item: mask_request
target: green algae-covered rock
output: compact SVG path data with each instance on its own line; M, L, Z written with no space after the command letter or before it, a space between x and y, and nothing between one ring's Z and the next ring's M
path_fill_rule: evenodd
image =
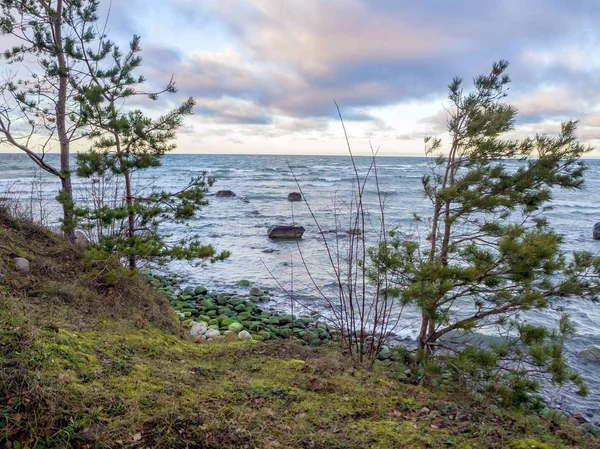
M242 312L238 314L237 318L241 321L243 321L251 319L252 316L251 313L247 312Z
M203 315L201 314L197 317L199 321L203 321L207 322L210 321L211 318L207 315Z
M251 301L256 303L260 301L259 297L252 295L247 298Z
M232 322L232 323L228 325L228 329L232 331L237 333L242 331L244 327L241 323L237 322Z
M240 312L245 312L246 308L244 304L238 304L234 309L235 311Z
M253 322L251 321L241 321L241 323L245 328L250 329L251 325L252 327ZM239 315L238 318L239 320Z
M265 340L267 340L271 338L271 333L268 332L263 330L263 331L258 332L257 336L258 335L260 336Z
M208 291L204 286L198 286L194 289L194 293L197 295L205 295L209 292Z
M217 316L217 311L213 309L214 310L211 310L207 311L206 315L210 317L214 317L213 318Z
M250 285L250 282L247 280L243 279L239 281L235 284L237 286L246 287Z
M215 318L216 319L211 319L208 321L209 327L212 326L217 326L218 328L219 321Z
M263 295L259 297L259 301L262 302L266 302L270 300L270 297L265 295Z
M250 295L259 297L264 295L264 291L257 287L252 287L250 290Z

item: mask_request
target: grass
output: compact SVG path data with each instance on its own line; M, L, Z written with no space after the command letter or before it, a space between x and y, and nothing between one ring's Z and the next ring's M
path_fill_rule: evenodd
M504 448L599 448L598 442L580 432L567 421L554 422L526 410L505 410L440 391L400 383L383 365L371 372L354 367L332 347L309 349L287 343L227 342L216 344L196 344L186 339L168 303L158 292L135 276L110 284L101 278L102 267L86 267L77 248L40 228L0 215L0 257L7 269L0 283L0 445L11 448L87 447L206 448ZM27 276L12 271L10 258L16 255L30 258L32 270Z

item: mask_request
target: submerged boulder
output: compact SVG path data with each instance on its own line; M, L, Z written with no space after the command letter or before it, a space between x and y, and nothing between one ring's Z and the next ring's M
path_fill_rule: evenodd
M577 352L577 357L582 359L585 360L597 362L600 362L600 346L592 345L590 345L578 353Z
M268 229L268 237L272 239L293 239L302 238L305 231L305 228L301 226L273 226Z
M599 222L595 224L593 228L593 239L598 240L600 240L600 222Z
M302 197L301 193L295 192L293 192L288 195L288 201L293 202L295 202L302 201Z
M223 190L216 192L215 196L218 197L236 197L236 195L233 191L229 190Z

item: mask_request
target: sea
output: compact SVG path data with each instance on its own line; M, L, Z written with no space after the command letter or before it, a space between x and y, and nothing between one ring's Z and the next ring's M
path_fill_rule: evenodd
M231 256L223 262L198 264L172 261L165 269L180 273L186 285L202 285L215 291L238 291L237 282L243 278L269 291L273 299L270 307L287 310L291 307L290 292L293 296L295 312L314 311L327 315L327 302L320 296L319 290L334 299L336 284L327 250L343 255L349 240L347 231L354 227L357 178L364 191L365 228L367 244L376 243L381 227L381 212L383 208L386 228L408 237L423 231L432 205L423 193L422 176L430 172L428 159L421 157L377 157L375 169L370 157L328 156L263 155L199 155L171 154L164 156L162 166L139 175L135 182L147 189L181 190L191 178L205 173L217 180L210 191L231 190L237 195L230 198L208 197L208 203L188 223L166 226L163 231L172 238L198 235L204 243L213 245L217 251L230 250ZM584 399L567 388L548 388L543 396L550 405L570 412L579 411L591 421L600 423L600 364L579 359L576 354L590 344L600 345L600 305L573 299L561 305L577 325L577 335L567 342L568 357L573 367L581 372L591 392ZM564 236L564 248L567 253L584 250L595 254L600 252L600 241L592 240L592 228L600 219L600 160L586 160L588 167L583 190L555 190L550 206L543 214L555 230ZM16 199L34 216L42 209L44 220L51 226L56 225L60 209L54 200L59 184L56 178L36 170L26 155L0 153L0 197ZM401 323L395 331L395 340L406 342L415 339L418 326L418 312L409 308L403 311ZM304 237L298 241L277 241L268 239L267 230L272 225L288 225L293 223L305 227ZM527 312L524 317L533 323L556 327L560 312L552 310ZM85 202L88 183L75 178L76 196ZM308 203L287 201L290 192L301 192ZM57 163L57 155L49 154L47 159ZM517 161L510 161L509 166L518 167Z

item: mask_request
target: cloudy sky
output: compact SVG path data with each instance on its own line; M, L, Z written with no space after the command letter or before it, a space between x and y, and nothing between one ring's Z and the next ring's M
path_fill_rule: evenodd
M423 155L423 136L444 133L447 83L456 75L468 82L476 75L488 71L494 61L507 58L512 82L508 100L520 109L516 136L556 132L562 119L579 119L579 137L600 147L600 2L596 0L428 0L424 1L374 0L112 0L109 24L111 37L124 44L132 34L141 35L145 75L152 84L166 83L173 74L180 92L150 107L166 109L187 96L194 96L199 106L180 134L178 152L224 153L340 154L346 152L334 100L340 105L355 153L367 153L371 142L384 155Z

